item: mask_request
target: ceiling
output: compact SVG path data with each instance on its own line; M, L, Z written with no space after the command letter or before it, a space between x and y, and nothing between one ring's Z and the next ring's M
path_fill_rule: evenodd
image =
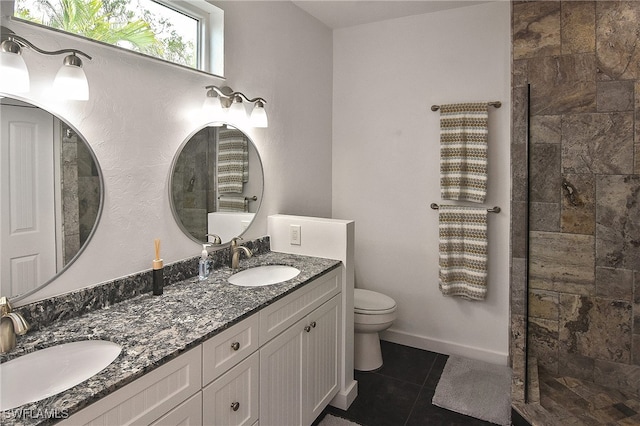
M408 0L319 0L292 0L293 3L332 29L336 29L413 15L429 13L449 9L468 6L495 0Z

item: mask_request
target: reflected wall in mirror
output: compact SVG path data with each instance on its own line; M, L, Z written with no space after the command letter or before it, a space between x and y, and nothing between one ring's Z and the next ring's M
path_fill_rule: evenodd
M247 135L235 128L226 124L216 123L194 132L180 148L173 163L169 188L171 204L174 216L185 234L197 242L213 241L207 234L219 235L223 243L243 234L252 221L261 204L263 189L263 170L259 155L253 143Z
M5 97L0 99L0 119L1 123L0 146L0 259L1 295L18 300L34 292L51 281L79 256L93 234L101 212L103 193L102 176L93 152L84 139L67 123L43 109L20 100Z

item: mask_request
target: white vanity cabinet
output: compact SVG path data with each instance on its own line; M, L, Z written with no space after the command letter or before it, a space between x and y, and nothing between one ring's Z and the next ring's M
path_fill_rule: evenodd
M201 344L73 415L60 424L67 425L147 425L162 426L185 425L263 426L310 425L338 392L339 363L341 335L341 275L339 267L296 290Z
M286 298L264 309L261 313L261 342L263 331L269 333L284 326L284 331L260 347L260 426L303 425L310 425L328 404L338 391L338 366L341 330L340 323L341 314L340 277L337 273L331 273L321 278L303 293L294 293Z

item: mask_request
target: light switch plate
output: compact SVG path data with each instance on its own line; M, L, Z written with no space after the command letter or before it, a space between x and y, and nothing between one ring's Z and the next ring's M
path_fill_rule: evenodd
M293 245L301 245L301 226L299 225L290 225L290 244Z

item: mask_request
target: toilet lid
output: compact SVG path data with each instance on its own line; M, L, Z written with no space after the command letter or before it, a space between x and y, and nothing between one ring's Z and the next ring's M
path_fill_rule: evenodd
M396 303L392 298L380 293L363 289L354 289L354 312L359 313L382 314L392 312L396 309Z

